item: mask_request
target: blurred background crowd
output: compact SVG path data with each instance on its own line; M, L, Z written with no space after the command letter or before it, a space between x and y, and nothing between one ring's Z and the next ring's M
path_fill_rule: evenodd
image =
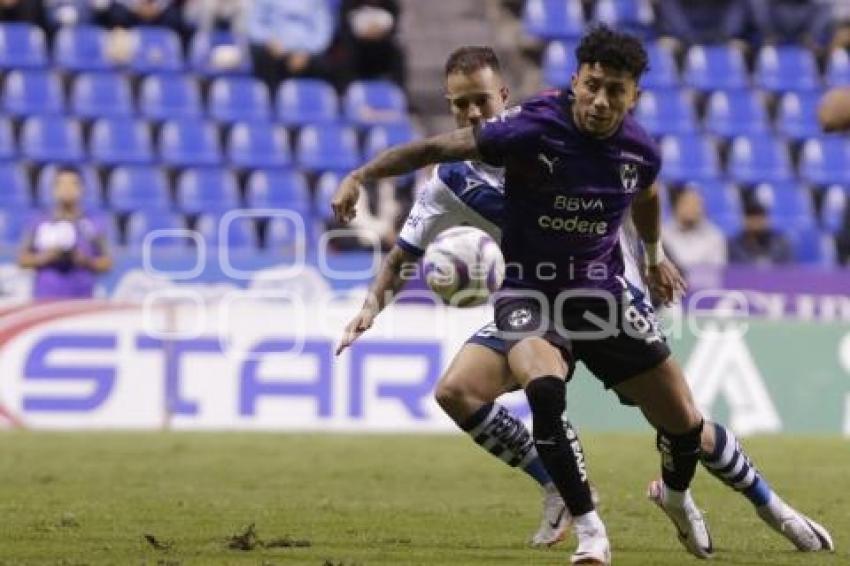
M452 128L443 96L443 63L449 51L463 44L491 44L500 54L515 100L548 86L567 87L574 65L573 48L588 25L599 21L637 34L646 40L651 63L636 116L659 141L665 161L661 177L665 199L665 245L681 266L806 264L837 268L850 262L850 140L839 134L824 135L817 121L817 104L826 89L850 84L850 2L839 0L298 0L0 0L0 246L20 248L20 266L97 273L108 270L111 251L137 253L150 230L189 227L208 243L272 254L305 243L311 249L332 223L328 200L341 175L390 145ZM417 176L370 187L351 238L334 240L338 252L363 249L374 231L388 247L415 196ZM294 242L297 233L284 220L256 215L236 222L219 234L220 216L234 208L291 210L305 220L308 241ZM191 245L176 239L158 244L161 248ZM72 234L56 226L57 222L72 224Z

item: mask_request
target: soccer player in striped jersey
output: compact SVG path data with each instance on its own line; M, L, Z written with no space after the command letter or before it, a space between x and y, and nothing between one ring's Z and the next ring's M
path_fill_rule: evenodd
M564 535L570 519L564 503L538 456L531 434L521 420L496 401L497 397L518 387L507 367L500 341L494 337L490 324L481 329L463 346L437 384L435 396L438 403L461 429L492 455L511 466L519 468L538 483L543 493L543 515L539 528L530 541L535 547L557 543ZM477 226L499 241L502 211L504 175L502 169L471 161L439 164L423 188L407 218L395 245L388 254L370 289L362 308L347 326L337 351L338 355L372 325L374 319L405 285L403 267L418 262L430 242L442 231L450 227L464 224ZM502 77L499 61L490 47L467 46L457 49L447 60L445 72L447 98L453 115L459 127L478 124L504 110L509 94ZM563 424L575 436L568 421Z

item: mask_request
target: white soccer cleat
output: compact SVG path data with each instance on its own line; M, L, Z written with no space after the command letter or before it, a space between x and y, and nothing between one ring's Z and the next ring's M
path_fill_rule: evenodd
M532 538L531 545L537 547L546 547L554 545L563 540L566 536L567 530L572 522L572 518L563 500L556 489L544 489L543 505L541 522L537 531Z
M586 532L576 529L576 535L578 540L578 544L576 549L570 560L570 564L598 565L609 566L611 563L611 552L610 545L605 529Z
M542 517L538 530L531 539L531 547L549 547L557 544L567 538L568 530L572 523L572 517L557 489L553 486L544 490ZM599 499L597 490L591 485L591 495L594 505L598 504Z
M648 485L648 498L661 508L673 523L678 532L678 539L688 552L699 558L705 559L713 557L713 543L707 526L701 511L696 506L688 490L685 495L683 502L681 506L670 504L667 500L665 486L661 480L655 480Z
M821 525L801 514L783 502L779 519L770 513L766 505L758 508L757 513L766 523L793 543L797 549L803 552L834 551L834 544L828 531Z

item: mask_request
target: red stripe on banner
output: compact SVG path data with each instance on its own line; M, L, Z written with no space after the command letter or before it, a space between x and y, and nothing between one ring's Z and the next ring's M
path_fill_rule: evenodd
M29 311L20 311L25 316L16 316L14 321L10 321L5 325L0 325L0 348L8 342L22 333L39 325L74 316L105 312L113 312L137 308L137 305L121 303L78 301L59 302L31 305Z

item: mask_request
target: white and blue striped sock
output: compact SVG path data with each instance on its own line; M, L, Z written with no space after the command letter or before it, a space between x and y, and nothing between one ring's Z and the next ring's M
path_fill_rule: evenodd
M512 415L507 408L496 403L489 403L483 406L461 426L477 444L512 467L519 467L541 485L545 487L553 482L542 463L535 447L531 433L521 420Z
M718 423L712 423L715 434L715 442L714 449L711 453L701 452L700 459L702 463L709 472L730 487L743 494L757 507L761 507L769 503L773 494L771 488L761 475L743 449L733 433Z

